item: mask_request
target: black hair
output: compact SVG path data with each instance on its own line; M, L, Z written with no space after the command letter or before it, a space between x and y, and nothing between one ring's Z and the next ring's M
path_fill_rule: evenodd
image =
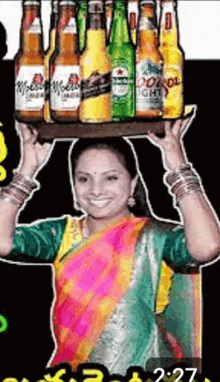
M128 140L121 137L111 137L107 138L86 138L80 139L74 144L70 153L70 161L69 163L72 176L74 182L75 173L75 169L77 165L80 155L85 151L93 148L96 149L106 149L110 151L117 156L120 162L126 169L129 173L132 180L138 174L138 179L137 184L135 188L133 196L136 202L135 207L129 207L130 211L136 216L142 217L145 216L149 217L151 214L149 206L147 202L146 188L141 177L139 172L138 165L135 152L133 146Z

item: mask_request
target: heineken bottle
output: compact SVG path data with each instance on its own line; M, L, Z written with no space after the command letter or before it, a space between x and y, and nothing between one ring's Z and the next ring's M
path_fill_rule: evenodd
M80 52L82 52L84 48L85 44L86 32L86 28L87 10L88 7L87 0L79 0L78 5L79 6L78 13L77 24L78 22L79 43L79 48Z
M131 40L127 17L127 5L126 0L114 0L113 21L110 36L110 42L108 46L108 52L112 61L112 119L115 121L125 121L134 117L135 113L135 50Z

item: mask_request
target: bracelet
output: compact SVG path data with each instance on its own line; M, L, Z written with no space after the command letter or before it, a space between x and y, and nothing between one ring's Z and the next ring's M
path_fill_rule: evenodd
M14 175L12 180L7 186L2 188L0 194L0 199L2 199L15 205L19 207L21 207L24 203L30 196L34 190L39 189L39 183L36 181L31 179L26 176L23 175L16 171L14 171Z
M182 165L178 168L173 169L173 170L166 173L164 177L164 182L168 185L169 191L175 198L176 203L178 206L179 201L192 192L197 192L202 193L203 191L201 185L200 178L192 168L191 164L187 163L187 164Z

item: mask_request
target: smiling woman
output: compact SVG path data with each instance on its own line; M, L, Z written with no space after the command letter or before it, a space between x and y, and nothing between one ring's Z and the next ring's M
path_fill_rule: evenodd
M169 122L165 122L165 138L159 138L150 132L148 136L149 140L161 149L164 167L167 171L165 179L170 191L175 197L183 225L165 224L154 217L149 207L143 182L132 145L126 139L120 138L80 139L72 146L69 157L70 175L76 207L82 211L81 218L65 217L37 222L30 225L17 225L16 220L21 207L39 185L34 178L41 167L46 164L49 154L50 144L40 145L37 141L37 132L23 124L17 125L21 134L23 151L19 168L14 174L12 182L1 190L0 203L0 254L8 259L16 261L23 254L43 262L53 263L55 276L56 300L53 309L53 329L57 345L48 365L53 366L63 362L70 364L74 369L82 362L97 362L106 366L111 373L125 374L129 366L145 366L148 359L152 357L168 357L175 360L184 357L191 357L196 355L180 341L184 338L185 345L187 336L191 342L192 333L187 326L193 305L188 302L182 322L172 334L163 327L162 336L159 329L164 326L158 315L164 308L157 310L156 305L163 261L180 268L191 267L216 258L219 252L220 244L219 226L215 215L205 195L198 176L187 161L182 141L182 137L191 120L176 120L172 130ZM178 311L182 301L178 301Z

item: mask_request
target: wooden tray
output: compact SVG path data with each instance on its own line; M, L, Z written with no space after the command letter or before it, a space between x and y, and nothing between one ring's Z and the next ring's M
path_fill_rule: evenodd
M146 135L150 131L154 132L162 136L164 132L164 124L167 119L153 120L141 120L135 119L128 122L119 122L97 123L86 123L78 122L69 124L47 123L37 123L32 125L39 131L38 140L43 142L46 141L50 141L54 139L63 140L61 139L75 138L79 137L84 138L100 137L117 136L129 136ZM185 106L185 109L183 117L184 119L191 116L195 115L196 109L196 105ZM175 119L170 121L174 123Z

